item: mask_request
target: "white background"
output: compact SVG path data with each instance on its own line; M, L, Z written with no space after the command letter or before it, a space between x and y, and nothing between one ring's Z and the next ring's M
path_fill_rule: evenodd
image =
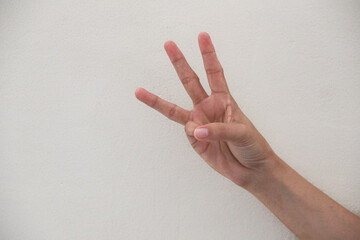
M244 111L283 159L311 182L356 214L360 215L360 1L216 1L136 1L132 0L82 1L30 1L0 0L0 238L16 240L69 239L204 239L208 240L239 239L295 239L292 233L250 194L216 173L197 156L188 143L182 128L136 100L134 90L141 86L185 108L191 108L191 102L182 87L163 49L165 40L175 40L208 89L197 41L197 34L203 30L210 33L223 66L232 93Z

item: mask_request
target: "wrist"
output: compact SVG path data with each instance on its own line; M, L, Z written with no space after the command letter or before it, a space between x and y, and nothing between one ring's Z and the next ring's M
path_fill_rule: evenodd
M258 195L266 192L275 184L281 184L281 183L285 177L285 175L289 173L291 169L288 165L275 154L274 155L265 160L262 166L258 168L252 170L251 176L251 180L244 188L248 191L254 195Z

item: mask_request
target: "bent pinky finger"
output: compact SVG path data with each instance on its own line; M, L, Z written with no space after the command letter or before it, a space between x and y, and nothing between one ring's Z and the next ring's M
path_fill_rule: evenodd
M174 104L162 99L154 94L153 94L142 88L138 88L137 90L136 88L135 94L136 98L150 107L156 110L162 114L170 119L183 125L185 125L189 118L190 112Z

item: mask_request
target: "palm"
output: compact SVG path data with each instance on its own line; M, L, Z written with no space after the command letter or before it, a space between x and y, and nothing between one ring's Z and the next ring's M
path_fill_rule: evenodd
M215 122L226 122L226 108L229 97L227 94L213 94L195 106L190 115L190 120L199 126ZM223 162L228 158L234 158L230 151L229 147L225 141L217 141L207 142L199 141L192 135L192 129L187 134L189 141L197 153L215 169L221 171L218 166L220 161Z

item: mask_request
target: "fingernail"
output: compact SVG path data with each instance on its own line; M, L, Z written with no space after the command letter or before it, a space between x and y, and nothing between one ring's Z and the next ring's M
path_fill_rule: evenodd
M195 129L194 133L197 138L204 138L208 137L208 129L206 128L199 128Z

